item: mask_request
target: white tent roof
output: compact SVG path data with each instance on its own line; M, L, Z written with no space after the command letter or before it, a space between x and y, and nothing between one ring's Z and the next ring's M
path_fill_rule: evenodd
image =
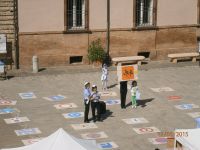
M190 150L200 150L200 128L196 128L198 129L179 129L175 130L175 134L176 132L183 133L183 134L181 134L183 135L178 137L176 136L175 135L175 140L182 144L184 147ZM184 135L185 132L186 133L187 131L188 135L187 137L185 133Z
M67 133L61 128L54 133L38 142L30 145L16 148L6 149L1 149L4 150L98 150L95 140L89 140L79 139L72 136Z

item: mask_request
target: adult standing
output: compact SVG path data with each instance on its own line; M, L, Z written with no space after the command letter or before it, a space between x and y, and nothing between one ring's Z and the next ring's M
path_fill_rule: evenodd
M121 81L120 84L120 94L121 104L121 108L124 109L126 108L126 102L127 88L127 81Z
M84 95L84 103L85 107L84 116L84 121L85 123L89 123L88 115L89 115L90 102L91 94L90 87L90 83L89 82L85 82L84 86L85 86L83 93Z

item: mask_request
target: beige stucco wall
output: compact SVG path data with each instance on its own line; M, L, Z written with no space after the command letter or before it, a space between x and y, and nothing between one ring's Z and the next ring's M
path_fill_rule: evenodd
M64 29L64 0L19 0L18 3L18 7L19 27L19 32L31 32L50 31L63 31Z
M158 26L177 25L184 25L197 24L197 0L158 0L157 13L157 24Z
M110 0L110 16L111 28L131 28L133 25L133 0L126 0L126 2L125 2L122 0ZM91 0L90 2L90 6L89 15L90 13L89 22L90 28L91 30L98 29L106 29L107 15L107 0Z

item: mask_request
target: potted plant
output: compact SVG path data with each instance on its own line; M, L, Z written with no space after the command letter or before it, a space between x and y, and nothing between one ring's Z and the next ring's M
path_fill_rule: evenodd
M91 43L88 50L88 57L89 61L93 63L94 65L98 65L102 64L102 63L106 56L106 53L103 48L101 44L101 40L99 39L96 40L91 42Z

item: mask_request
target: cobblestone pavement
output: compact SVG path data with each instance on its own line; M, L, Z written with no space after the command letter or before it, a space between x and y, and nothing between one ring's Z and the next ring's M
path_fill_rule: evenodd
M129 106L125 109L122 110L119 105L115 105L107 106L107 113L102 117L104 118L103 122L95 122L98 128L94 128L81 130L74 130L70 124L79 124L83 123L83 118L76 118L68 119L64 118L62 114L73 112L80 112L84 111L82 100L82 95L83 85L85 81L89 81L99 87L99 91L101 91L101 84L100 79L101 73L99 68L94 68L87 66L71 68L69 67L53 68L45 70L37 74L33 74L27 71L16 72L15 70L9 74L15 76L8 80L0 81L0 97L18 101L16 105L8 106L0 106L0 148L6 148L19 146L23 146L22 140L31 138L46 137L61 127L65 129L69 133L76 137L82 138L81 134L88 133L105 132L108 137L107 138L97 139L97 143L113 141L120 147L115 149L126 150L153 150L157 147L162 150L166 150L166 144L156 145L149 142L149 138L154 138L159 137L157 133L137 134L132 128L144 128L139 130L143 133L145 133L146 127L155 127L162 132L174 131L177 128L195 128L196 124L194 118L190 117L187 113L200 112L199 108L188 109L192 106L186 107L181 107L187 110L176 109L175 105L186 104L191 104L200 105L199 96L200 98L200 68L198 67L198 63L185 62L178 64L158 63L140 66L138 85L141 93L141 99L136 110ZM101 100L119 99L119 90L117 83L116 68L111 66L109 74L109 91L117 92L117 96L101 97ZM14 130L19 130L26 128L39 128L42 134L17 136ZM12 124L6 124L4 119L16 117L27 117L31 121ZM123 119L134 118L144 117L149 123L133 124L128 124L121 120ZM55 104L63 104L65 103L74 103L79 107L75 108L59 110L54 107ZM67 97L64 100L55 102L44 99L44 97L54 96L52 95L62 95ZM27 92L34 92L36 98L32 99L22 99L17 93L24 93ZM13 108L15 112L7 114L1 114L3 108ZM169 87L174 91L164 91L156 92L150 88L163 88L158 90L166 90L162 87ZM169 100L169 96L179 96L180 100ZM127 104L130 104L130 91L127 95ZM178 97L170 97L174 98Z

